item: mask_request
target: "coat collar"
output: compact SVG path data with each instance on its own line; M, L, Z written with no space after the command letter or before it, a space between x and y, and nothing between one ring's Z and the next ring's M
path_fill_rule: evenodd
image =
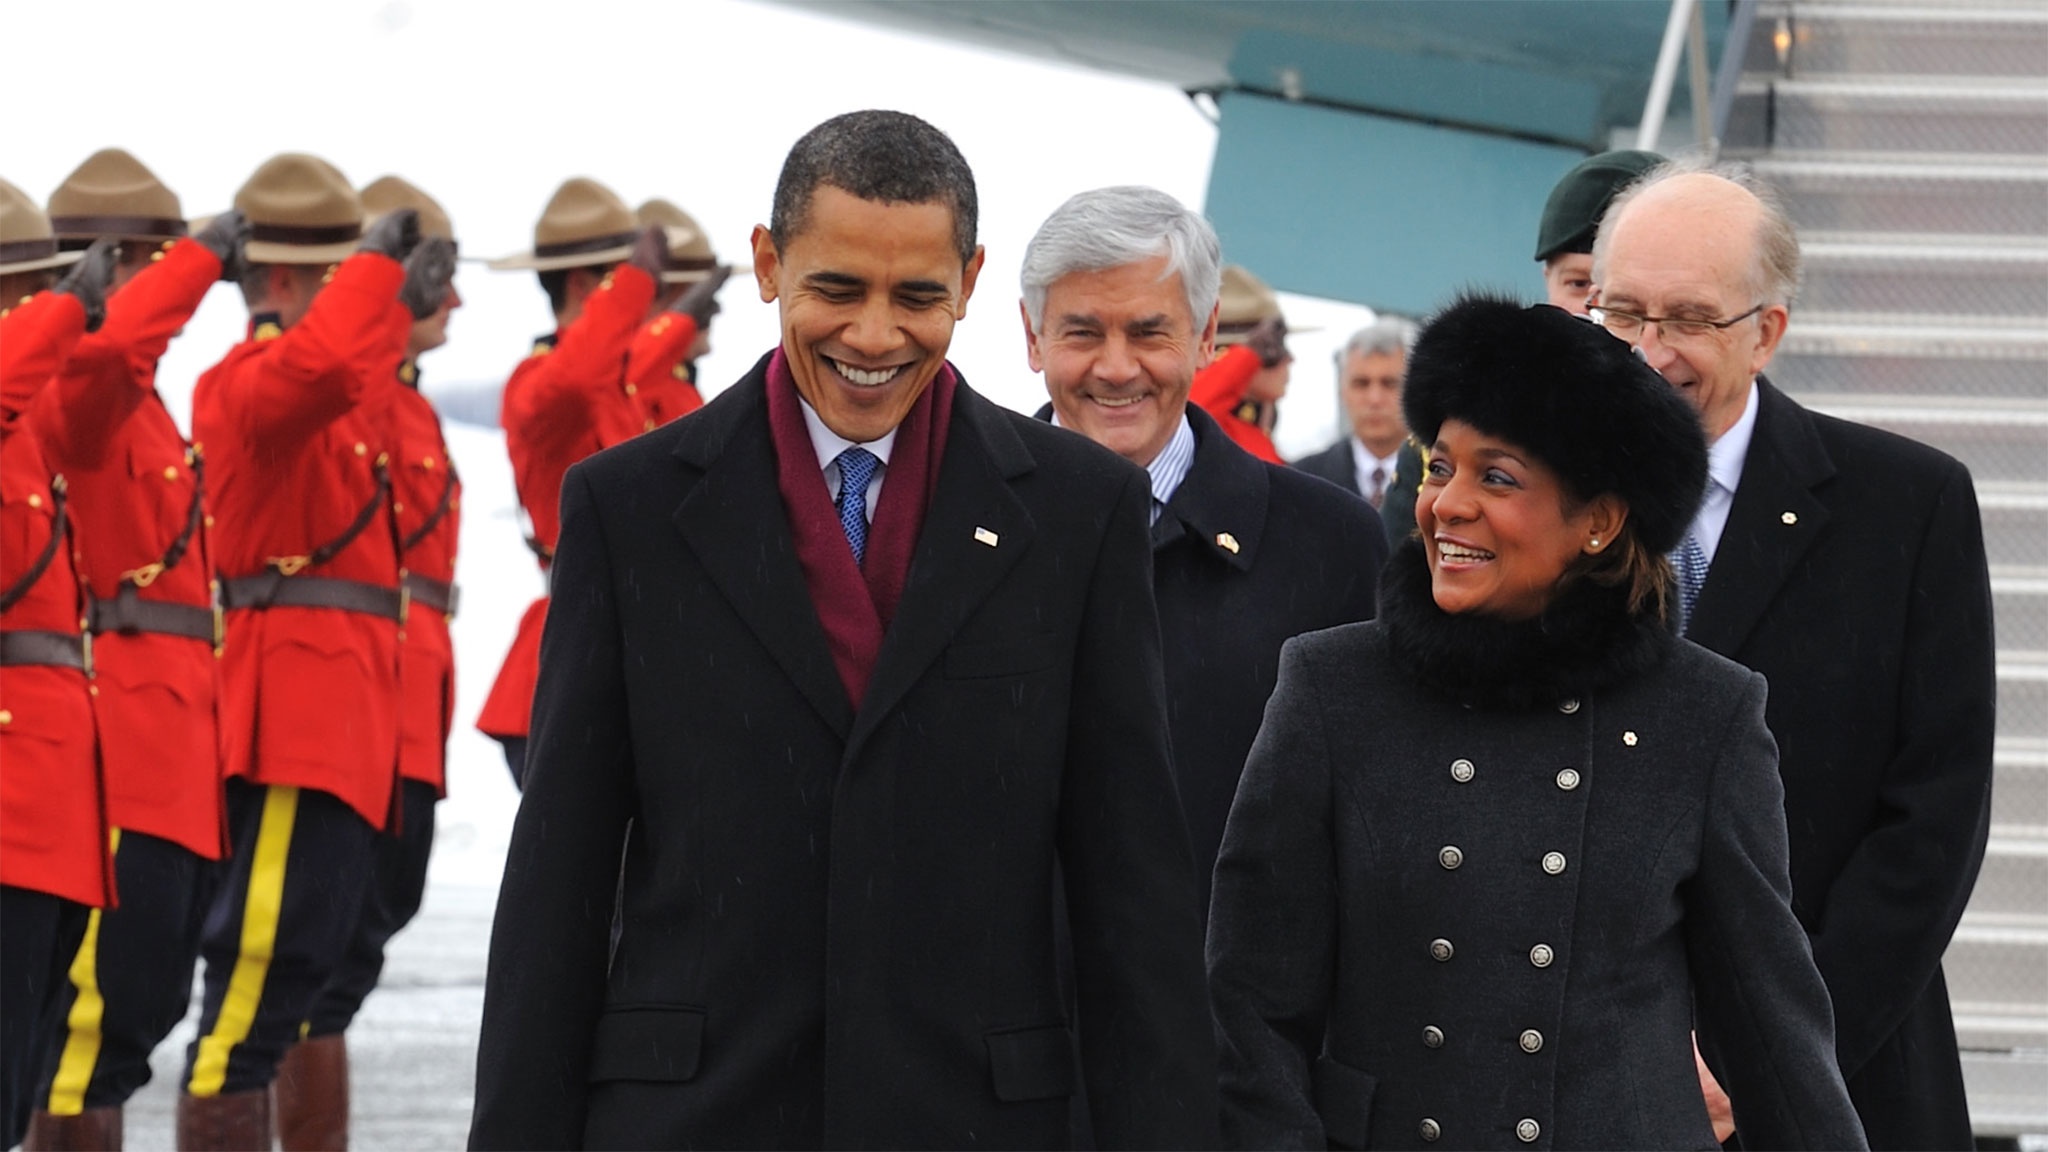
M1188 472L1152 527L1151 540L1155 554L1186 536L1192 537L1197 549L1242 572L1251 569L1264 532L1270 483L1265 464L1233 443L1207 413L1191 403L1184 410L1196 440L1195 455ZM1048 423L1054 414L1051 404L1045 404L1033 416Z
M1727 522L1687 630L1688 638L1723 655L1732 655L1743 644L1826 523L1830 514L1818 491L1836 472L1811 413L1759 376L1759 413Z
M1425 687L1458 702L1486 708L1517 709L1555 705L1640 675L1661 662L1678 640L1655 618L1627 612L1626 591L1579 579L1563 591L1540 617L1523 622L1481 615L1445 613L1434 601L1424 545L1413 537L1399 545L1382 575L1380 617L1393 655Z
M746 376L689 418L678 422L672 456L681 468L699 474L675 510L672 521L710 578L826 723L844 740L849 762L881 720L939 657L956 632L1030 546L1035 524L1010 483L1034 469L1035 459L1000 410L960 382L936 491L917 542L907 583L859 710L848 704L808 591L776 485L765 392L768 357L764 356Z
M1186 413L1197 440L1195 458L1188 474L1164 509L1153 535L1155 552L1175 538L1169 528L1163 539L1160 527L1172 518L1182 525L1197 549L1242 572L1252 568L1265 531L1270 485L1267 465L1232 442L1208 414L1191 403Z

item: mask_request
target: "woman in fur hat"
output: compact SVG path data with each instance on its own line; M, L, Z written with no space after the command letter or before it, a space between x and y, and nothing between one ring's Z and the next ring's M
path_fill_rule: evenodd
M1782 796L1761 677L1674 636L1665 620L1674 580L1665 555L1678 543L1704 488L1706 451L1696 414L1620 340L1555 308L1474 296L1436 316L1414 347L1403 405L1410 428L1431 450L1413 537L1390 560L1377 621L1304 635L1283 649L1281 675L1235 800L1216 873L1208 951L1222 1065L1225 1138L1237 1147L1715 1147L1694 1059L1693 1031L1727 1087L1746 1147L1862 1148L1863 1136L1835 1063L1831 1006L1791 907Z

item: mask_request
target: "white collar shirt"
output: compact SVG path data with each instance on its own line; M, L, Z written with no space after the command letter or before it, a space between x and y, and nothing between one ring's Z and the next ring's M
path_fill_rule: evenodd
M880 462L864 493L866 517L869 523L873 522L897 430L892 428L886 435L875 441L857 444L840 436L829 429L808 402L799 398L806 427L824 477L831 500L837 505L842 484L838 456L848 448L860 447L874 455Z
M1716 554L1719 540L1725 529L1753 435L1759 409L1759 388L1752 379L1743 412L1734 425L1708 448L1709 483L1702 504L1691 525L1691 533L1700 545L1710 563Z

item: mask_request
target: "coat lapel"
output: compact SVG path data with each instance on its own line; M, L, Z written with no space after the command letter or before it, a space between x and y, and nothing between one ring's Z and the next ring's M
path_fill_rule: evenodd
M1189 472L1168 502L1160 523L1174 517L1184 524L1196 547L1242 572L1251 569L1262 540L1270 482L1263 463L1231 442L1207 413L1192 405L1185 410L1196 438L1196 452ZM1155 552L1163 545L1155 532Z
M959 629L1032 545L1035 529L1027 508L1012 490L1009 481L1033 469L1033 458L1002 412L963 384L955 394L954 414L935 492L916 545L908 580L847 742L846 755L849 764L879 723L936 661Z
M699 473L673 514L673 521L689 549L744 622L832 730L844 739L854 719L807 587L778 488L776 462L767 418L764 359L756 369L721 397L678 426L679 440L674 455L681 468Z
M1686 634L1689 639L1731 658L1739 650L1830 516L1816 489L1834 475L1834 466L1815 429L1811 415L1767 381L1759 377L1759 414L1730 513Z

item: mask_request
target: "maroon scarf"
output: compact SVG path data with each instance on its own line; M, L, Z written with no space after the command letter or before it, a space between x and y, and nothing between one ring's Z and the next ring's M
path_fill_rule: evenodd
M950 365L945 364L899 425L867 542L864 566L856 566L816 456L784 351L775 351L767 372L766 393L779 490L789 519L798 559L838 672L856 711L905 587L918 534L937 482L957 379Z

